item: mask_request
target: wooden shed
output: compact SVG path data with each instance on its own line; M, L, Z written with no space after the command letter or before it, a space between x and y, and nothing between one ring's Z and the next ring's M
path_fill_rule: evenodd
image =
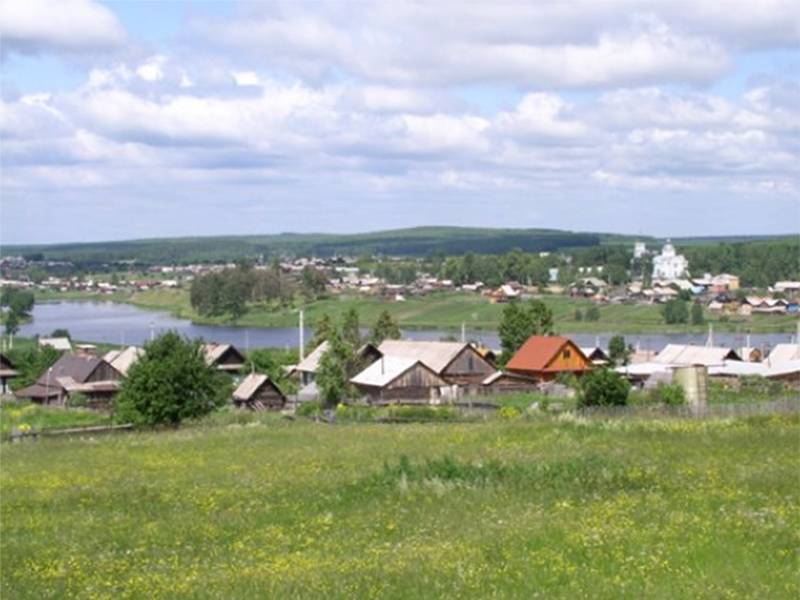
M207 364L215 366L218 370L234 374L240 371L244 366L245 362L245 358L240 351L230 344L225 344L209 343L204 346L205 359Z
M256 411L275 410L281 410L286 406L287 398L276 384L266 375L254 373L246 376L237 388L233 394L234 404L239 408L245 408Z

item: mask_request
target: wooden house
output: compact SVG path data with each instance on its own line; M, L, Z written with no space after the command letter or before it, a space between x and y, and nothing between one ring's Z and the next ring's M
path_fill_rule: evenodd
M232 344L223 344L212 343L204 345L204 351L206 364L215 366L218 370L234 374L238 373L243 369L245 362L245 357Z
M312 383L315 379L321 358L329 348L329 343L324 341L293 369L292 373L299 376L301 386L305 387ZM382 354L378 348L371 343L366 343L359 348L356 354L360 365L365 368L380 358Z
M479 352L475 347L467 343L449 342L393 340L386 340L378 348L383 356L410 358L418 360L428 367L448 384L469 385L473 384L478 385L496 370L492 363Z
M281 410L286 406L287 398L276 384L266 375L254 373L246 376L233 393L233 399L235 406L256 411L275 410Z
M111 365L124 376L126 376L131 367L144 355L144 349L133 346L129 346L122 350L111 350L104 355L103 359Z
M570 374L581 375L592 368L592 362L588 359L577 345L567 338L556 336L531 336L509 361L506 366L509 372L533 378L539 381L550 381L562 374Z
M121 374L103 359L93 356L78 356L65 354L40 376L34 384L14 392L15 397L30 399L35 402L46 404L66 404L70 396L79 393L87 396L89 408L104 409L109 408L112 400L118 391Z
M0 393L5 394L9 392L9 381L19 376L19 374L11 360L7 355L0 353Z
M393 402L412 402L427 403L438 398L442 387L448 387L447 382L432 369L417 358L397 356L383 356L350 380L353 385L372 402L376 403Z

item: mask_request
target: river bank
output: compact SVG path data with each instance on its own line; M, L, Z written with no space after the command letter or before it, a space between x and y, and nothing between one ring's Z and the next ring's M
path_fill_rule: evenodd
M169 330L175 330L190 338L200 337L210 342L230 343L242 348L297 348L300 342L299 314L293 313L294 321L287 327L265 327L206 325L175 317L167 311L148 310L129 304L107 301L100 302L71 301L63 302L40 303L35 306L32 321L21 328L20 336L48 335L56 328L68 329L74 339L117 345L143 344L154 335ZM644 350L659 350L669 343L702 345L707 342L708 330L666 333L624 333L627 342ZM719 332L714 329L715 344L739 348L746 345L763 348L792 341L793 336L790 332L769 333ZM559 332L568 336L581 346L606 346L611 337L619 332L611 330L586 333L559 326ZM404 338L420 340L438 340L448 336L460 339L461 332L439 328L415 329L402 327ZM494 348L500 348L496 330L466 328L465 340L472 341ZM306 343L313 337L312 320L306 318L303 339ZM362 318L362 325L366 327L372 323Z
M611 332L624 335L706 335L710 323L715 333L746 334L794 334L798 318L790 315L754 315L750 317L723 317L707 314L707 325L666 325L659 305L629 304L610 304L596 305L589 300L546 295L541 298L553 312L556 330L563 333L599 335ZM496 332L502 318L504 304L491 304L479 295L463 293L442 293L398 302L369 297L339 296L319 300L303 306L305 321L310 327L325 313L336 320L353 307L358 312L362 326L370 328L383 310L387 310L403 329L412 331L437 330L459 335L462 327L471 332ZM174 289L105 295L76 292L37 294L37 302L68 301L93 301L122 303L152 311L165 312L178 319L185 319L196 325L241 328L292 328L298 325L299 308L274 309L261 306L251 306L246 314L235 320L227 316L210 317L197 314L191 306L188 290ZM593 322L584 317L591 306L598 306L599 318Z

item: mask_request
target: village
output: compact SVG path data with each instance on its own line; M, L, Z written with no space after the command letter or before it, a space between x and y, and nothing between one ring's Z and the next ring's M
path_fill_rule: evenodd
M372 405L397 404L453 404L461 401L517 393L574 396L577 381L592 369L612 369L637 389L653 388L659 382L684 381L683 370L694 370L699 381L718 380L737 385L740 379L756 377L800 390L800 334L794 342L767 348L714 346L712 335L704 346L669 345L660 349L628 349L623 358L610 356L609 348L579 346L567 336L533 335L511 356L500 356L500 350L462 341L417 341L393 339L359 343L355 351L360 369L349 376L353 400ZM723 274L690 277L688 261L668 241L652 261L651 286L645 287L642 277L613 290L599 272L582 269L578 280L567 286L558 286L558 272L551 273L550 292L582 297L597 303L637 302L666 304L680 296L694 298L694 304L703 303L708 314L797 314L800 282L776 282L766 297L743 293L737 275ZM31 385L13 391L14 397L42 404L67 406L77 393L91 409L108 411L130 367L145 353L142 347L129 346L99 354L93 344L74 344L67 338L42 338L37 344L55 348L62 356ZM288 394L266 374L246 371L246 352L230 344L207 343L204 348L207 365L230 374L237 387L231 399L233 406L256 410L293 410L302 404L321 400L316 380L320 362L329 348L327 340L306 350L301 339L298 364L283 366L295 394ZM369 273L367 277L348 260L299 259L281 264L282 271L301 273L310 267L328 272L327 285L331 293L356 292L402 302L405 295L455 289L453 282L422 275L411 285L391 285ZM151 267L158 278L131 281L99 282L75 278L67 280L50 277L41 281L38 287L62 290L95 290L112 293L122 286L175 288L210 270L220 272L233 265L199 265L184 267ZM542 290L511 280L493 289L477 281L457 287L462 293L483 295L487 302L502 304L527 301ZM16 372L10 357L3 354L2 391L7 394ZM644 243L636 243L633 259L642 259L647 253ZM706 402L702 390L692 392L690 400L699 406ZM23 278L14 280L16 285L35 285ZM18 262L10 265L18 269L24 267Z
M657 254L638 241L634 246L631 263L642 264L648 273L631 267L623 283L613 281L604 272L604 265L582 266L570 270L570 276L565 280L564 268L550 267L543 282L511 280L493 286L478 280L460 282L416 270L410 283L393 283L373 271L359 267L354 257L284 259L274 264L264 264L263 259L254 263L252 268L257 272L278 268L280 272L299 282L307 270L321 275L325 293L334 296L348 295L402 302L407 298L425 296L442 292L453 292L481 296L491 303L504 303L512 300L529 298L539 294L587 299L598 305L609 304L645 305L666 303L683 295L702 305L709 315L747 317L754 314L778 315L797 314L800 295L800 281L777 281L764 289L744 288L738 275L727 273L691 275L687 259L678 253L668 240ZM136 278L129 273L115 271L102 276L58 274L74 270L72 263L53 261L30 262L20 257L0 259L1 286L55 294L73 293L114 297L118 294L164 290L189 289L195 280L206 275L222 273L237 268L237 263L147 266ZM569 255L558 258L566 265L572 262ZM548 258L549 253L541 253L540 259ZM387 258L388 264L400 260Z

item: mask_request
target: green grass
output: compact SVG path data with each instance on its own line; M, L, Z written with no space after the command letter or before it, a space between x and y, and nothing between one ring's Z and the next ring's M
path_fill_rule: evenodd
M3 598L28 599L168 598L172 599L273 598L541 598L554 599L797 598L800 526L797 416L697 421L671 420L523 420L480 424L342 425L261 420L248 424L208 424L165 433L143 433L3 446L0 593Z
M404 303L354 295L335 296L309 303L304 307L306 322L310 327L325 313L338 320L349 308L355 308L359 313L362 326L371 327L383 310L387 310L405 329L435 329L459 332L463 323L469 331L496 330L502 318L504 304L492 304L478 293L442 292L419 298L409 297ZM632 334L700 333L707 330L707 325L665 325L659 305L610 304L599 306L600 317L598 321L575 321L575 311L580 310L584 315L592 304L590 300L545 294L542 299L553 312L557 331L564 333L609 333ZM157 289L148 291L119 293L111 296L82 292L37 292L37 301L68 300L109 300L128 303L145 309L167 311L177 317L204 324L283 328L298 326L297 309L272 310L257 305L250 307L247 313L234 322L227 316L208 317L198 315L191 306L188 289ZM725 322L714 316L709 319L716 332L787 333L795 331L798 317L790 315L754 315L748 318L734 317Z
M12 428L18 428L23 425L29 426L37 431L110 424L111 420L110 415L84 409L73 408L69 409L43 406L24 401L6 402L0 405L0 432L4 437L11 433Z

